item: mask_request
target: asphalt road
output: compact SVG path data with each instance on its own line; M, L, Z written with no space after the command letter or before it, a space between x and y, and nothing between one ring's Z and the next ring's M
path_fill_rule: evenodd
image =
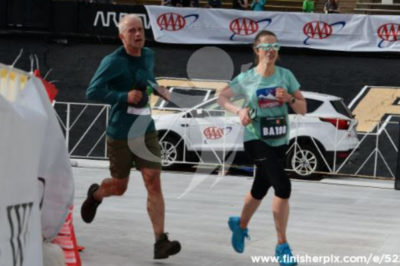
M180 240L183 248L180 254L163 261L153 261L152 256L154 239L146 209L146 192L138 172L132 170L130 184L125 196L106 199L99 208L96 218L92 224L84 224L80 217L79 210L89 185L109 175L107 168L73 168L76 186L74 218L75 230L79 244L86 248L80 255L84 266L147 265L195 266L218 265L254 265L253 256L273 256L276 239L271 210L272 190L267 196L249 225L250 240L246 242L246 248L243 254L236 254L230 245L230 232L227 225L227 220L230 215L239 215L244 196L251 186L251 178L242 176L226 176L222 177L198 173L183 173L169 172L162 175L164 194L166 202L166 231L170 233L170 238ZM358 260L371 257L370 265L379 265L371 260L389 255L393 262L380 265L398 265L400 240L400 214L398 210L400 192L393 189L393 181L342 179L335 178L318 181L305 181L293 180L293 189L291 201L291 211L288 229L288 238L295 254L301 259L322 257L330 261L324 264L320 261L316 263L310 261L299 265L345 265L345 263L336 264L333 258L344 260L348 256L359 256ZM275 263L259 263L265 265L278 265ZM358 262L349 265L368 265Z

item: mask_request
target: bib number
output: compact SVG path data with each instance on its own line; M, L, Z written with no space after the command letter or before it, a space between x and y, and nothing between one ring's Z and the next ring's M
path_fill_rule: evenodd
M262 117L260 123L260 125L261 135L263 139L267 139L280 138L286 135L287 131L287 125L285 117Z
M151 115L151 111L149 107L140 108L136 108L131 106L128 106L127 111L128 114L141 115Z

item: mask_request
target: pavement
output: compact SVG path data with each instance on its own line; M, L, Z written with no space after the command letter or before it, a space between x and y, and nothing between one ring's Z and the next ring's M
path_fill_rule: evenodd
M162 172L163 191L166 203L166 229L171 239L178 239L182 245L182 252L165 260L152 260L154 237L146 209L146 192L139 172L132 170L130 184L124 196L105 199L99 208L95 220L90 224L86 224L81 220L79 211L89 185L110 175L105 163L90 167L73 167L76 184L74 218L74 227L79 245L84 246L85 250L80 254L83 266L150 265L186 266L229 265L235 266L252 265L279 265L267 261L273 256L276 243L276 236L271 209L273 190L270 191L254 216L249 226L250 240L246 240L245 253L239 254L232 249L230 242L231 233L227 225L228 216L240 214L244 197L251 187L252 178L245 176L222 176L199 173ZM394 190L394 180L375 180L331 177L316 181L305 181L292 179L291 210L287 234L293 252L301 261L300 265L400 265L400 214L399 209L400 191ZM265 260L257 262L263 255ZM354 263L346 263L352 259Z

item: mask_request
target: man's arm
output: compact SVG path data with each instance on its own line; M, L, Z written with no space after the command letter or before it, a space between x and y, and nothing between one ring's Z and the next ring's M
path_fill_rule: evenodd
M110 84L113 79L121 75L122 73L121 65L117 68L115 60L103 59L99 67L93 77L87 89L86 94L87 99L92 100L98 101L110 104L113 104L119 102L128 102L128 92L122 92L113 90L110 88Z

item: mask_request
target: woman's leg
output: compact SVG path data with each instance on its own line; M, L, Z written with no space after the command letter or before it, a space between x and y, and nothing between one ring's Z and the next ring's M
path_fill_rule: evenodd
M249 141L244 144L245 150L251 158L256 165L256 173L251 190L246 196L244 201L244 205L242 210L240 222L240 226L242 229L247 228L249 222L251 218L261 203L271 185L268 181L266 174L267 166L267 161L265 155L264 148L263 150L264 144L260 141Z
M282 244L287 242L286 233L287 226L289 214L289 199L285 199L275 196L273 200L272 207L273 215L277 234L277 238L278 244Z

